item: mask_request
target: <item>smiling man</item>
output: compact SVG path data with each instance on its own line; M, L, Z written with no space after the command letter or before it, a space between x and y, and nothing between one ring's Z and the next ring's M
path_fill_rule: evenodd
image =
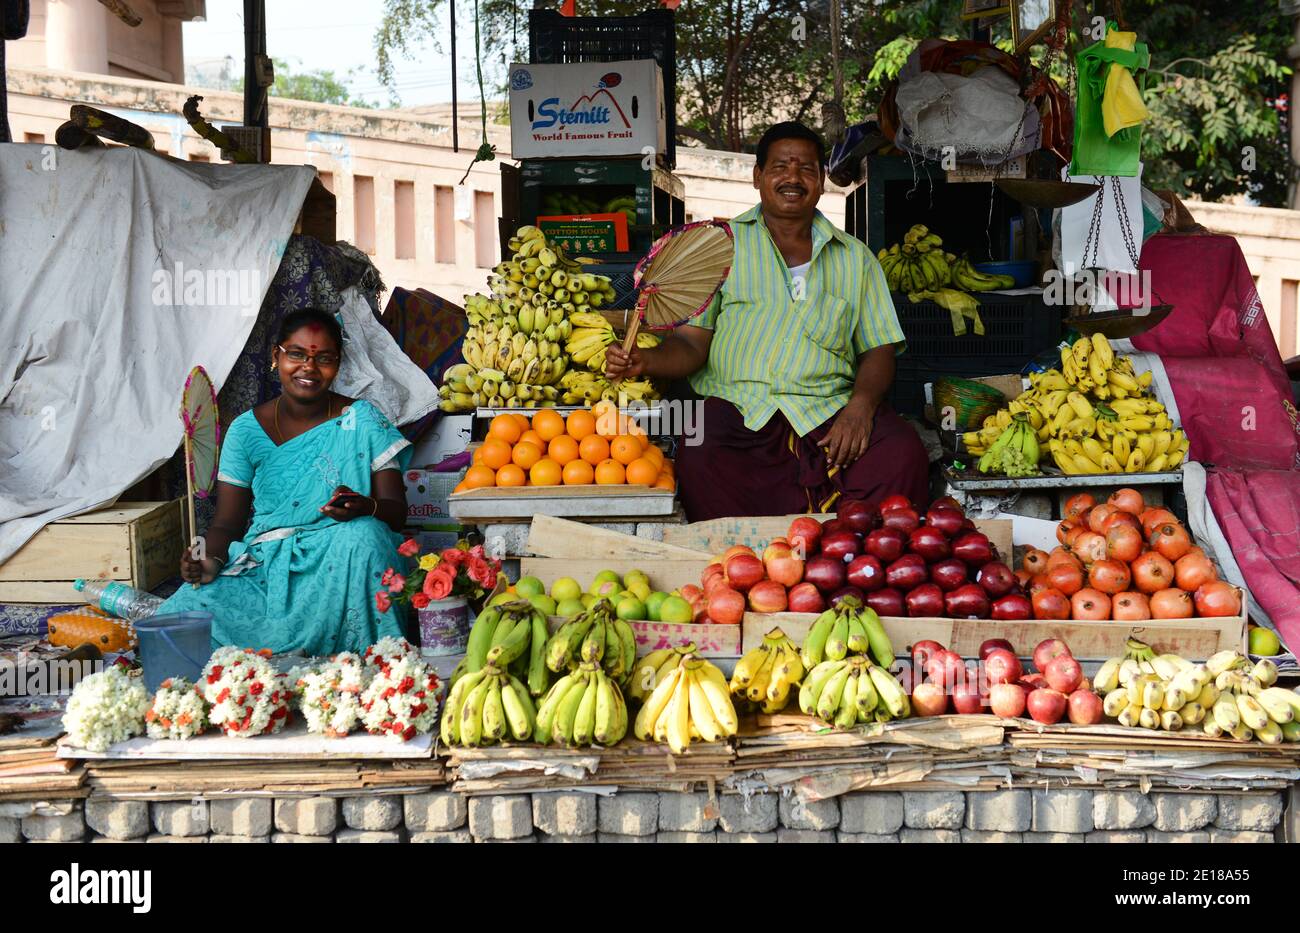
M816 208L825 183L825 147L819 135L800 123L790 122L772 126L759 141L753 179L762 203L731 220L736 250L730 275L712 305L693 324L679 327L659 347L623 352L616 343L607 349L606 373L612 377L686 378L706 400L699 446L679 446L678 475L688 519L698 521L716 517L830 511L841 498L879 499L900 492L921 506L928 501L928 458L916 432L884 400L895 373L894 359L904 340L881 268L864 244L837 228Z

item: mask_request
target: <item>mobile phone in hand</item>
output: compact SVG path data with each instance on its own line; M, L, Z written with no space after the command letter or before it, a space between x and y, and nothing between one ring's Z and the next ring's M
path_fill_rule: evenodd
M338 493L327 503L326 508L333 507L342 507L347 504L362 499L361 495L355 492L347 491L342 491Z

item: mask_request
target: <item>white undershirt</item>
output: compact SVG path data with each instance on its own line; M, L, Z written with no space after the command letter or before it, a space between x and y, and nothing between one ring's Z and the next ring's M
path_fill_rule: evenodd
M806 275L812 260L796 266L789 266L789 270L791 277L791 289L792 293L797 290L801 294L805 293L806 285Z

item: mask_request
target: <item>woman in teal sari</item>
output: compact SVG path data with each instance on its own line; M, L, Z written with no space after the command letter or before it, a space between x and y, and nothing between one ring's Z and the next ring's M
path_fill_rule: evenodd
M386 568L406 565L396 552L407 513L402 472L412 455L409 443L374 405L330 392L341 361L342 342L339 324L327 313L309 309L289 313L281 327L273 365L278 369L283 394L235 418L223 442L218 473L216 516L200 546L182 556L182 578L200 587L185 585L163 604L158 613L207 610L213 614L213 647L227 645L319 656L364 649L382 637L402 635L400 617L379 611L375 598Z

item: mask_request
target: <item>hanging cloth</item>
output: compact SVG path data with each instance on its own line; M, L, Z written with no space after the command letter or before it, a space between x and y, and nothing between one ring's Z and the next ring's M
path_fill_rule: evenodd
M1075 128L1074 157L1070 169L1070 175L1095 175L1133 177L1139 173L1141 141L1141 123L1146 119L1147 111L1141 100L1141 83L1146 75L1137 73L1149 67L1150 57L1147 45L1136 41L1136 34L1120 32L1114 23L1109 23L1106 39L1081 51L1077 57L1078 91Z

